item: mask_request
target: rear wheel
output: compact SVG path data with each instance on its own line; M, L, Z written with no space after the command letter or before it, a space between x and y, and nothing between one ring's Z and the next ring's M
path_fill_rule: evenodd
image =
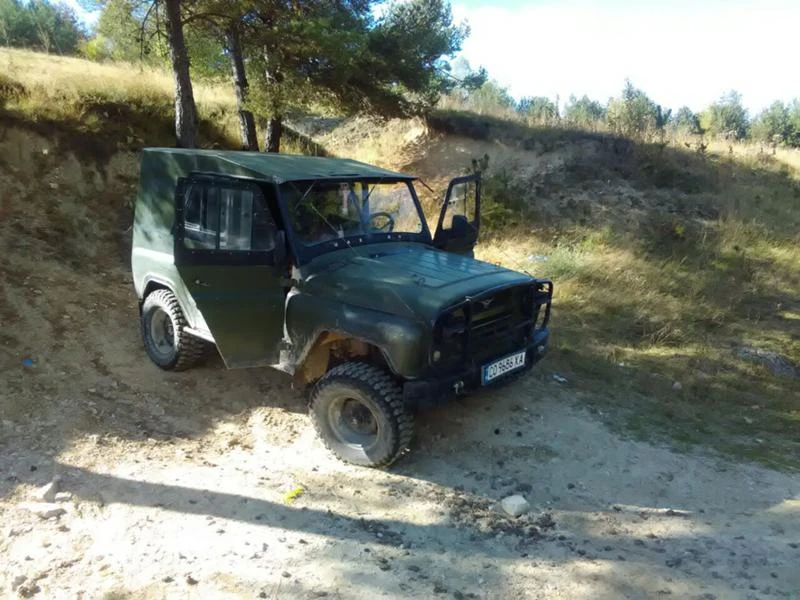
M185 331L186 321L178 300L170 290L160 289L149 294L143 303L140 323L143 342L147 354L156 365L165 370L184 370L196 363L203 351L203 342Z
M346 462L362 466L381 467L390 465L407 449L413 435L413 417L404 405L400 387L389 374L376 366L363 363L348 363L332 368L315 386L311 395L310 410L312 419L318 434L328 449L340 459Z

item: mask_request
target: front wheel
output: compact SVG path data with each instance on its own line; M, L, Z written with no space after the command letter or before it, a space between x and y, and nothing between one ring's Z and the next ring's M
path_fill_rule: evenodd
M318 434L328 449L342 461L361 466L384 467L395 461L409 447L413 434L413 417L403 403L400 386L383 370L376 366L363 363L346 363L333 368L317 382L311 394L310 409L311 417Z

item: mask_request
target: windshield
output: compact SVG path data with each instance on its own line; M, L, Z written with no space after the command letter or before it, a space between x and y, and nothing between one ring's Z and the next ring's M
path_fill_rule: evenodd
M423 223L407 182L378 182L354 181L342 182L317 181L313 182L291 182L283 184L281 190L296 235L306 245L312 245L335 239L377 233L408 233L417 234L423 232Z

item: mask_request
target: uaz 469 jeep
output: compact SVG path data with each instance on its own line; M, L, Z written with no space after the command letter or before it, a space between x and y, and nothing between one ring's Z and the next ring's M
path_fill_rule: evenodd
M183 370L197 361L205 341L214 343L228 368L268 365L287 372L310 389L310 412L318 434L333 453L349 463L372 466L388 465L406 449L412 438L413 411L480 387L501 382L529 368L546 353L553 283L472 259L480 222L480 176L457 177L449 184L435 235L431 236L410 176L350 160L243 152L149 149L143 152L133 235L132 264L134 285L140 301L141 331L147 355L162 369Z

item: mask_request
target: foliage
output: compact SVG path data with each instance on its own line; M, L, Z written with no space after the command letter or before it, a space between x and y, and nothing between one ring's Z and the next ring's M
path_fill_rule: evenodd
M687 106L682 106L673 116L671 120L672 129L680 133L688 133L695 134L700 133L700 124L699 117Z
M0 0L0 42L7 46L26 48L61 54L74 54L85 35L74 12L65 5L52 3L45 0L30 0L26 2L19 0Z
M598 102L591 99L585 95L579 99L572 95L569 99L565 107L564 114L564 120L571 125L580 127L592 130L597 128L605 120L606 114L606 109Z
M757 140L770 143L779 144L784 144L788 142L792 136L792 125L789 107L782 102L776 101L769 107L760 113L754 120L752 124L752 137Z
M503 87L494 80L488 80L479 87L466 94L460 94L459 101L459 108L482 115L501 116L516 114L516 104L514 99L509 93L507 88Z
M450 4L442 0L411 0L390 5L385 14L369 32L365 67L372 69L367 71L384 93L393 93L399 100L400 94L406 93L415 111L430 109L435 105L441 95L455 88L457 84L449 75L449 63L444 59L457 53L469 32L467 25L456 25L453 20Z
M557 123L560 119L558 105L553 101L546 97L540 96L534 97L525 97L520 100L517 106L518 112L524 116L532 123L544 125L551 125Z
M660 108L641 90L634 87L630 81L626 80L625 86L620 97L611 99L608 104L606 118L609 128L615 133L629 137L645 137L657 129L659 112Z
M502 166L491 171L489 169L490 158L487 153L481 158L473 159L467 173L481 173L481 228L487 235L495 235L510 227L517 227L523 223L528 212L523 200L528 195L524 184L515 176L512 170Z
M722 96L719 100L708 107L700 116L701 127L714 135L730 139L740 140L747 136L749 129L748 114L742 103L742 97L737 91L731 90Z

